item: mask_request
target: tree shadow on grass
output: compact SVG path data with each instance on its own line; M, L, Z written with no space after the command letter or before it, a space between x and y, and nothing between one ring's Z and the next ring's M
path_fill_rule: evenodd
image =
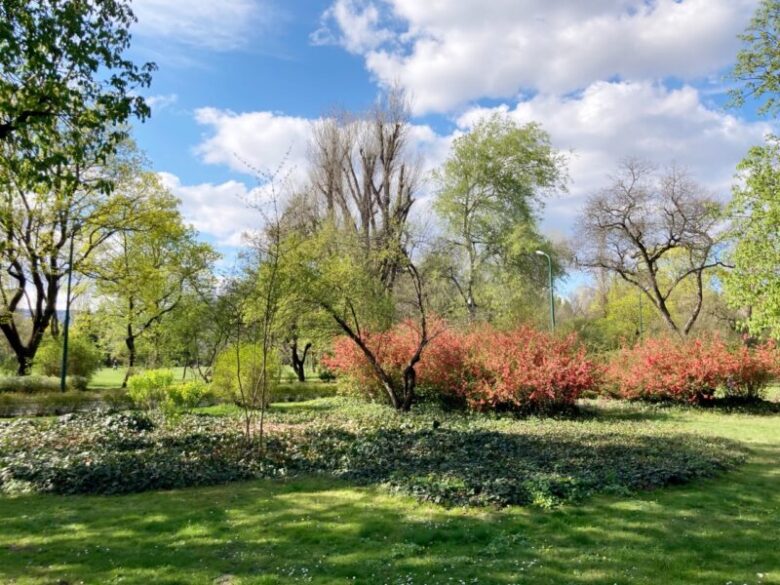
M221 576L234 575L234 583L425 583L429 585L461 582L562 584L641 583L770 583L780 577L776 538L780 528L777 459L780 454L776 446L759 446L750 465L723 477L626 499L602 497L577 507L568 506L550 512L524 508L467 510L415 504L408 498L393 498L371 488L356 489L334 480L304 479L287 482L258 481L214 487L116 497L24 496L0 499L0 577L4 582L39 583L65 582L146 584L211 583Z
M191 489L118 496L24 496L0 498L0 583L42 583L210 584L222 576L224 583L248 584L315 583L396 583L437 585L463 582L506 584L519 583L595 585L613 583L650 584L772 583L780 579L777 536L780 532L780 481L778 445L754 445L750 464L717 478L626 497L597 497L579 505L547 511L530 508L448 509L388 495L377 488L355 488L343 481L321 478L306 478L289 481L257 481Z

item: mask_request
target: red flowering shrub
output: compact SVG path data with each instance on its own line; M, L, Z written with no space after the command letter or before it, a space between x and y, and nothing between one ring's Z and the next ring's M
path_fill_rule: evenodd
M432 340L424 350L416 367L417 383L421 389L444 394L454 394L460 385L466 352L463 337L450 329L441 321L433 319L429 326ZM342 335L334 341L331 353L323 358L323 365L339 375L342 388L348 392L376 399L384 397L384 393L375 373L364 353L352 340ZM419 339L419 333L412 322L405 321L382 333L372 333L364 335L364 341L385 371L400 384L403 370L416 349Z
M728 397L756 398L778 371L777 355L773 344L768 344L755 349L744 347L732 348L717 336L705 338L680 340L665 338L650 339L631 348L624 348L615 355L608 369L608 378L614 385L619 395L625 398L696 403L703 403L714 399L719 388Z
M561 339L525 326L510 332L500 332L487 326L466 334L455 331L436 321L431 341L424 351L416 368L418 385L424 394L432 394L449 402L461 402L476 410L497 409L523 411L549 411L573 404L582 392L593 388L597 381L598 368L586 355L574 336ZM381 397L381 387L367 359L354 342L342 337L335 341L331 355L323 361L326 366L339 374L349 389L373 398ZM399 380L403 370L416 346L418 334L411 323L401 323L388 332L366 336L366 342L386 372Z
M576 335L560 338L525 326L509 332L500 332L486 327L468 335L468 344L470 349L471 379L467 380L464 388L467 400L472 408L481 410L492 409L527 411L551 411L572 405L583 392L594 388L598 380L598 366L587 357L585 348L578 343Z

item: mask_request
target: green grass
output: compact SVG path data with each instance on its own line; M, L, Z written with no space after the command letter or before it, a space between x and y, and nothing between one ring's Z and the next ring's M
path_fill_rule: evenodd
M89 389L113 389L121 387L127 369L121 367L115 370L112 368L102 368L96 372L90 380L89 385ZM174 379L178 380L182 380L183 371L182 367L165 368L170 369L174 374ZM188 369L186 379L193 379L197 376L192 370Z
M747 443L752 454L746 465L721 477L625 498L604 496L549 511L532 508L482 509L446 509L387 494L380 488L356 488L337 481L313 478L291 481L258 481L214 487L113 497L16 496L0 498L0 582L22 584L70 583L183 584L380 583L429 584L485 583L584 584L780 584L780 415L724 413L692 409L597 405L600 419L653 420L676 430L694 431ZM273 407L297 420L326 415L333 401L322 400Z

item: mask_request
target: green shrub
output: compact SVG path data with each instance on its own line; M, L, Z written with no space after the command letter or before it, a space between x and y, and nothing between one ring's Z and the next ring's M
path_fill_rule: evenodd
M138 374L130 378L128 382L128 395L136 407L149 411L160 410L168 414L173 414L183 411L190 411L205 402L211 395L210 388L202 382L193 380L179 383L175 383L173 373L169 370L159 369L161 370L149 370Z
M128 380L128 395L132 401L136 406L145 410L155 410L163 407L167 398L167 388L173 384L174 376L172 371L163 369L145 371L134 375Z
M33 375L28 376L10 376L0 377L0 394L7 392L36 393L49 392L51 393L60 391L60 377L56 377ZM77 390L87 390L87 379L82 377L74 376L66 378L66 389Z
M79 335L70 335L68 345L68 374L88 379L101 367L101 354L99 350L89 338ZM60 376L62 363L63 342L61 337L55 338L49 336L41 345L36 354L34 365L39 371L48 376Z
M240 405L248 404L249 408L261 408L263 366L262 347L256 344L241 344L237 353L235 345L226 348L217 358L215 363L212 384L215 392L225 399ZM281 373L281 365L278 354L275 350L270 350L267 355L265 367L266 390L264 394L266 399L266 405L273 400L274 394L278 386ZM239 382L237 356L240 362L240 385Z
M336 375L332 371L325 367L320 367L320 368L317 374L318 378L323 382L332 382L336 379Z
M210 387L201 381L193 380L171 385L166 388L166 409L169 411L189 411L203 404L211 397Z
M275 389L273 397L273 402L297 402L310 400L318 398L334 396L338 393L338 387L334 384L311 382L300 383L294 381L293 383L281 384Z

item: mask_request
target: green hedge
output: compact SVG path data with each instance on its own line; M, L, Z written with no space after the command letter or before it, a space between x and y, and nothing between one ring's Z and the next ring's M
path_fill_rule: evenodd
M272 402L298 402L334 396L338 394L338 389L336 383L330 383L310 381L302 383L296 382L279 384L272 395Z
M0 377L0 394L7 392L36 393L56 392L60 390L60 378L53 376L30 375L26 376L4 376ZM88 382L87 378L80 376L68 376L66 380L66 389L71 390L86 390Z
M60 415L70 413L97 410L118 410L131 407L131 403L124 390L108 390L101 392L70 391L63 393L58 391L52 392L25 393L11 392L0 393L0 417L41 416Z

